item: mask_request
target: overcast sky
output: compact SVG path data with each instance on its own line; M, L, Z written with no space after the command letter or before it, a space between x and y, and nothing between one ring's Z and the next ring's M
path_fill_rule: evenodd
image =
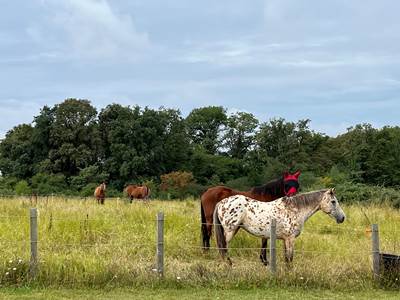
M88 99L99 109L113 102L130 105L179 108L185 117L195 106L222 105L230 112L241 110L253 113L263 122L273 117L281 117L293 121L309 117L313 129L333 136L346 131L346 127L367 121L377 127L385 125L399 125L400 101L400 0L211 0L193 1L171 0L0 0L0 138L14 126L25 122L30 123L44 105L53 105L71 97Z

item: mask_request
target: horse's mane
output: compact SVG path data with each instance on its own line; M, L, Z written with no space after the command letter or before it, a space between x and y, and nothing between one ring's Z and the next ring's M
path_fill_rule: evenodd
M255 194L262 195L278 195L281 193L283 186L283 177L270 181L263 185L253 187L250 191Z
M291 204L298 208L303 208L311 206L321 201L321 195L327 191L329 190L327 189L322 189L324 190L313 191L305 193L295 195L291 197L284 197L286 203Z

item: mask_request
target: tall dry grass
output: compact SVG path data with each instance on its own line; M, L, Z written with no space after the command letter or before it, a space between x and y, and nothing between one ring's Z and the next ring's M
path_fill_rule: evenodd
M258 260L260 240L244 232L239 232L230 245L230 254L234 264L231 268L221 261L215 248L204 254L201 248L199 204L197 200L137 202L130 204L122 199L107 199L104 206L97 205L93 199L88 200L65 198L38 199L37 207L39 212L39 275L33 283L27 274L29 257L29 209L32 204L28 198L0 199L0 285L9 285L30 283L48 286L95 287L122 286L188 286L245 287L276 285L359 289L372 286L370 246L371 240L366 229L370 226L365 213L371 222L379 224L380 232L381 250L400 253L400 212L388 206L374 206L362 207L354 205L344 207L348 219L340 225L320 211L308 221L300 237L296 239L294 262L290 269L284 264L283 253L279 249L277 278L273 278L268 271ZM159 210L165 213L165 278L161 281L155 271L156 215ZM283 246L278 240L278 249Z

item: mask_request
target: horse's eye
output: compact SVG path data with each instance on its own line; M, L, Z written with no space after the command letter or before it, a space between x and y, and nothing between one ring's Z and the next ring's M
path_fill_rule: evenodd
M335 205L336 203L335 199L334 201L333 199L331 202L332 205Z

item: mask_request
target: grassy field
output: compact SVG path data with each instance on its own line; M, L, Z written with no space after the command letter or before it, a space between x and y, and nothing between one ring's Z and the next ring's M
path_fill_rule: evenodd
M94 299L98 300L105 299L136 299L134 300L147 299L161 300L168 299L193 299L197 300L208 299L289 299L353 299L398 299L398 291L376 290L362 290L356 291L340 290L289 288L275 287L273 288L233 289L186 288L176 289L171 288L163 289L142 288L138 289L118 288L114 288L109 290L89 289L33 289L29 288L7 289L0 290L0 299L14 300L49 299Z
M274 279L258 258L260 240L241 231L231 243L231 256L234 264L231 268L221 261L214 248L207 254L201 251L199 209L199 204L197 200L136 202L132 204L120 199L108 199L104 206L95 205L94 200L64 199L39 199L37 206L39 213L39 276L32 282L27 275L29 255L29 198L0 199L0 286L5 287L31 287L40 294L40 288L59 288L88 289L98 289L102 291L122 288L121 293L129 293L125 288L143 289L144 293L154 290L175 290L201 291L202 287L211 292L216 289L224 290L228 299L230 290L271 290L282 289L290 294L291 289L333 291L337 289L353 291L357 293L374 293L378 291L371 277L370 237L365 230L369 226L360 206L343 206L348 220L339 225L320 211L307 222L301 236L296 240L293 266L289 269L284 265L282 251L278 253L278 276ZM400 253L400 212L387 206L369 206L363 208L371 222L380 224L381 251ZM155 262L156 214L159 210L165 212L165 278L161 281L154 270ZM11 295L15 292L10 289L2 292ZM278 240L278 248L283 247ZM399 288L395 285L389 288Z

